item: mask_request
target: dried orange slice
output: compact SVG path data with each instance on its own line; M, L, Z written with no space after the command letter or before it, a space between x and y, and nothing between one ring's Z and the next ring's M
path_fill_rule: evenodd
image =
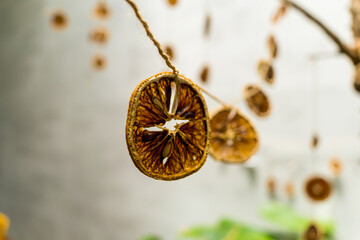
M311 147L315 149L315 147L316 149L319 143L319 138L317 134L315 132L312 137L311 146Z
M109 35L109 33L107 29L103 27L95 27L90 33L90 39L96 43L99 44L104 44L108 41Z
M217 160L229 163L242 163L249 159L258 149L259 143L258 135L255 129L248 119L244 116L235 108L225 107L214 113L210 120L211 132L210 154Z
M92 67L96 70L101 70L105 68L106 66L106 60L105 56L102 55L102 54L99 54L95 55L92 59Z
M278 54L278 47L277 42L274 36L275 35L269 35L267 43L268 44L268 48L271 58L276 58Z
M174 6L179 2L176 0L167 0L167 2L170 6Z
M251 84L244 86L244 96L247 103L249 107L254 113L260 117L265 117L269 115L271 110L271 106L268 98L264 92L263 92L259 86Z
M165 45L165 52L168 56L170 60L174 60L175 56L173 48L171 45Z
M200 74L200 78L201 82L206 83L208 82L208 78L210 69L209 65L205 65L202 69Z
M339 158L335 157L331 159L329 165L330 165L330 169L334 177L339 177L342 171L342 162Z
M105 1L101 1L99 2L98 2L96 7L95 7L93 11L93 15L95 18L102 19L107 19L110 15L110 10L108 6Z
M210 123L206 103L199 89L191 81L180 75L176 79L174 73L160 73L149 78L141 82L132 93L129 104L126 127L126 139L129 152L132 159L135 165L141 172L150 177L162 180L176 180L187 176L199 170L205 162L208 154L210 139ZM169 126L175 122L175 126Z
M53 12L50 19L50 23L53 29L56 30L63 30L67 27L68 23L68 19L67 16L64 11L60 10L58 10Z
M307 194L309 198L315 201L321 201L327 199L330 195L332 191L332 188L329 182L323 178L319 176L314 176L307 181L305 185L305 189Z
M266 60L261 60L258 62L257 69L258 67L258 72L261 78L270 85L274 83L275 74L274 69L271 63L272 62L270 62Z
M320 230L316 224L313 223L309 225L307 229L306 229L304 234L303 237L304 240L320 240L322 238L322 234Z

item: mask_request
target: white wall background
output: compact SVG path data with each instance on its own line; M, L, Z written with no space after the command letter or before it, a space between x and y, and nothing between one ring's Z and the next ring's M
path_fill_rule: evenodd
M131 92L141 80L166 69L165 64L137 21L130 7L122 0L108 0L113 14L108 21L93 20L90 13L97 1L1 0L0 8L0 210L9 215L12 221L10 234L14 240L107 239L136 239L147 233L155 233L172 240L177 232L193 224L212 224L224 215L262 226L268 226L258 215L258 208L267 201L263 180L270 174L276 177L280 186L279 193L284 199L282 188L287 180L296 182L297 198L294 205L301 211L309 214L312 208L316 218L325 217L336 218L338 239L359 239L360 231L357 224L360 220L359 160L360 154L360 100L352 88L352 64L343 56L328 58L312 63L308 60L310 54L336 51L334 44L316 27L293 9L274 29L280 48L280 55L276 62L277 78L274 86L263 86L273 102L273 112L269 118L260 120L249 111L243 102L238 101L236 105L253 120L261 136L261 148L256 157L258 168L257 182L251 182L245 167L219 164L209 157L207 162L199 172L185 179L174 182L160 182L146 177L135 168L127 152L124 129L128 102ZM174 45L176 57L174 63L182 74L197 82L200 69L207 60L211 65L211 79L206 88L229 103L241 97L243 85L260 81L256 71L256 62L267 54L265 40L272 27L268 21L279 4L276 0L246 0L200 1L180 0L176 8L167 7L165 0L138 1L139 8L159 42ZM343 186L341 195L337 192L328 202L312 206L303 196L303 179L314 172L330 176L327 162L331 156L340 156L344 161L344 173L340 181ZM297 0L326 23L348 43L352 41L350 28L349 1L325 0L309 1ZM315 125L320 134L320 146L315 156L314 164L310 164L311 108L311 87L316 81ZM70 17L69 29L61 33L52 31L48 24L49 13L56 8L64 9ZM96 47L88 38L89 31L96 25L106 25L110 31L110 42L104 47ZM108 66L102 73L91 70L90 59L97 52L105 53L109 62ZM210 41L206 42L202 35L206 8L212 13L213 19ZM209 109L215 109L219 105L207 97Z

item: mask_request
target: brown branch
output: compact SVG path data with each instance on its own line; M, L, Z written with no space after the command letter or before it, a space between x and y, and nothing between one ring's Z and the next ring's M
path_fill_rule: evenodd
M282 0L282 2L288 6L290 6L297 10L310 20L313 22L325 32L329 38L333 40L333 41L338 47L340 52L344 54L350 58L354 65L358 64L360 61L359 57L356 53L356 52L351 50L346 44L342 42L338 36L326 26L319 20L306 10L302 7L290 0Z

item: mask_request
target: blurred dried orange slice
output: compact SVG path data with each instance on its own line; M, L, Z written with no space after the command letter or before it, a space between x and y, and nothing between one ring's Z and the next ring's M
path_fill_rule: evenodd
M107 29L103 27L95 27L90 33L90 39L96 43L99 44L104 44L108 41L109 35L109 33Z
M258 149L259 143L258 135L255 129L248 119L244 116L235 108L226 107L221 109L213 114L210 121L211 133L210 154L217 160L229 163L242 163L249 159Z
M58 10L53 12L50 19L50 23L53 29L56 30L63 30L67 27L68 23L68 19L66 14L65 12L61 10Z
M210 139L210 124L207 107L204 99L199 89L191 81L180 75L176 79L174 73L160 73L149 78L141 82L132 93L129 104L126 127L126 139L129 152L132 159L135 165L141 172L150 177L161 180L174 180L183 178L199 170L205 162L208 154Z
M201 82L206 83L208 82L208 78L210 69L209 65L205 65L202 69L200 74L200 78Z
M165 49L164 47L166 55L168 55L168 56L170 60L174 60L174 51L172 46L170 45L165 45Z
M332 188L329 182L323 178L319 176L314 176L307 181L305 185L305 189L307 194L309 198L315 201L321 201L327 199L330 195L332 191Z
M287 182L286 183L284 189L285 190L285 194L290 198L294 197L295 193L295 190L293 182L289 181Z
M269 115L271 110L271 106L268 98L265 93L261 90L259 86L253 84L249 84L244 87L244 96L247 103L249 107L254 113L260 117L265 117Z
M319 143L319 138L317 134L315 132L312 137L311 146L311 147L315 149L315 147L316 149Z
M313 223L309 225L307 229L306 229L302 239L307 240L320 240L322 238L322 234L317 225Z
M258 62L257 69L258 67L258 72L260 76L263 80L269 84L273 84L274 82L275 74L274 69L272 65L269 61L265 60L261 60Z
M272 18L272 23L274 24L278 22L281 18L283 18L287 11L287 4L284 4L280 5L280 6L275 13Z
M93 11L93 15L95 18L102 19L107 19L110 15L110 10L108 6L105 1L99 1Z
M178 2L178 0L167 0L167 3L171 6L175 6Z
M95 54L97 55L93 56L91 63L93 68L96 70L103 70L106 66L107 61L106 60L105 56L101 54Z
M274 35L270 34L272 35L269 35L267 43L269 52L271 57L272 58L276 58L278 54L278 47L277 42L274 36Z
M342 171L343 165L342 167L342 162L339 158L335 157L331 159L329 163L330 167L330 169L334 177L339 177Z
M204 27L204 36L207 37L210 35L211 23L211 16L208 12L208 14L206 14Z

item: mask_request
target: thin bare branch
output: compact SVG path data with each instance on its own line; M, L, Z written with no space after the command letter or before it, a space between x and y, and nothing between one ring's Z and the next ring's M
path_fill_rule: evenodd
M325 32L329 38L333 40L333 41L338 47L340 52L344 54L350 58L354 65L358 64L360 61L359 56L347 46L344 42L340 40L340 38L323 23L313 15L296 3L291 0L281 0L283 3L297 10L310 20L313 22Z

